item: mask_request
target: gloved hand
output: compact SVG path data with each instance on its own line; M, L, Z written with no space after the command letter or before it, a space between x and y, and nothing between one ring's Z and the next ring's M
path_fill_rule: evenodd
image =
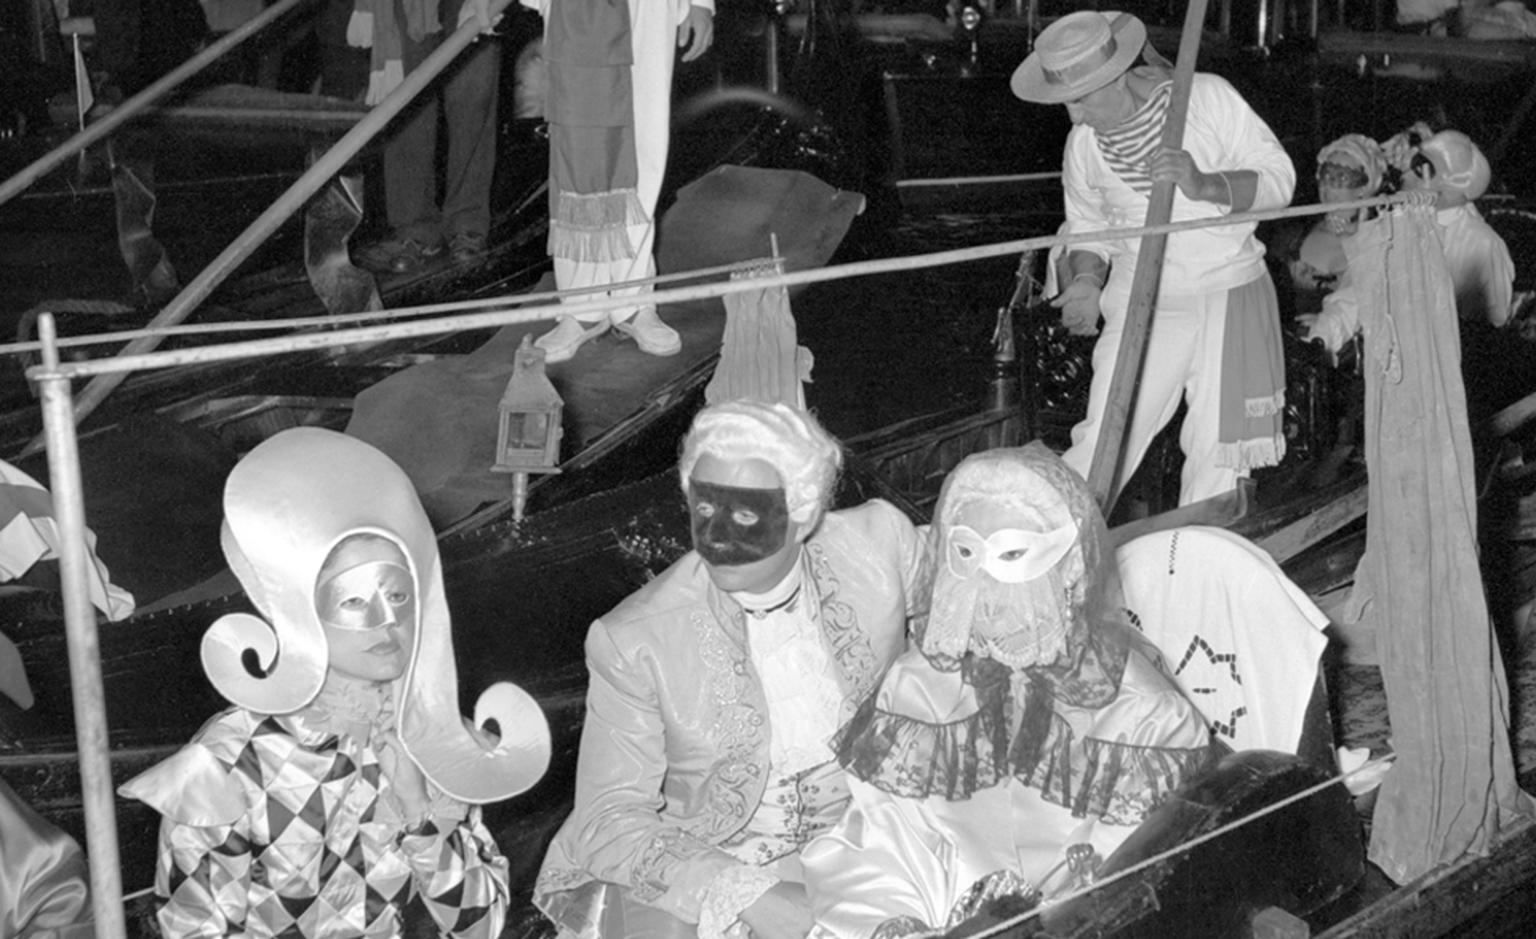
M1102 291L1093 275L1079 275L1067 283L1058 295L1050 301L1052 306L1062 311L1062 323L1073 335L1092 335L1098 332L1098 321L1101 315L1100 297Z
M677 47L684 50L681 56L682 62L691 62L703 55L713 43L713 12L701 6L690 6L688 14L684 22L679 25L677 35Z
M457 26L461 26L472 20L478 21L481 34L490 34L503 17L499 13L493 20L490 14L490 0L464 0L459 12Z

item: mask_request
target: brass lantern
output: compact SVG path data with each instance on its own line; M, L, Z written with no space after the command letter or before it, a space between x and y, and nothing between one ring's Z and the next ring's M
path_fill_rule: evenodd
M527 495L529 473L558 473L559 447L563 431L561 417L564 403L546 374L544 350L534 345L531 335L525 337L515 354L512 373L499 404L499 425L494 472L512 473L514 482L513 500L514 520L522 520Z

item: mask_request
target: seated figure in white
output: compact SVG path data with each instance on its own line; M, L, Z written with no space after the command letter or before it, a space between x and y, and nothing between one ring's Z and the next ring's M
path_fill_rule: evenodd
M969 456L945 481L932 526L935 571L930 612L914 647L894 663L881 685L842 730L836 746L853 794L850 806L838 826L807 845L802 858L819 936L859 939L933 935L968 918L987 900L1006 893L1047 901L1089 881L1095 869L1171 791L1207 764L1212 752L1207 726L1168 676L1158 652L1138 632L1124 603L1105 523L1083 479L1039 443Z

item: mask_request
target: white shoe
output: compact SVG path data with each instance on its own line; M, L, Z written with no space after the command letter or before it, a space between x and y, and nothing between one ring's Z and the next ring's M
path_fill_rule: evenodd
M572 358L581 345L606 331L610 324L606 319L587 328L572 316L564 315L559 317L556 327L542 335L535 341L535 345L544 350L546 363L551 364L566 361Z
M677 354L683 348L678 332L660 320L654 307L643 308L631 318L613 324L618 331L632 337L642 351L655 356L669 356Z

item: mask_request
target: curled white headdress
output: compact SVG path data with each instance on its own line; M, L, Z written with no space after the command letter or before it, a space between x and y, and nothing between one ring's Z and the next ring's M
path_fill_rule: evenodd
M482 727L494 719L500 735L497 745L488 751L465 726L458 709L458 691L450 622L435 535L408 476L381 451L353 437L320 428L294 428L275 435L252 450L232 471L225 490L222 542L226 557L261 616L230 614L213 623L202 640L202 661L210 680L229 701L258 713L287 714L308 705L319 692L328 672L328 645L315 608L314 591L323 562L337 544L353 535L373 535L394 542L407 558L416 588L419 621L409 669L395 684L399 734L409 755L442 791L464 802L481 803L508 798L530 788L546 770L552 750L547 722L533 698L512 683L498 683L480 695L474 721Z

